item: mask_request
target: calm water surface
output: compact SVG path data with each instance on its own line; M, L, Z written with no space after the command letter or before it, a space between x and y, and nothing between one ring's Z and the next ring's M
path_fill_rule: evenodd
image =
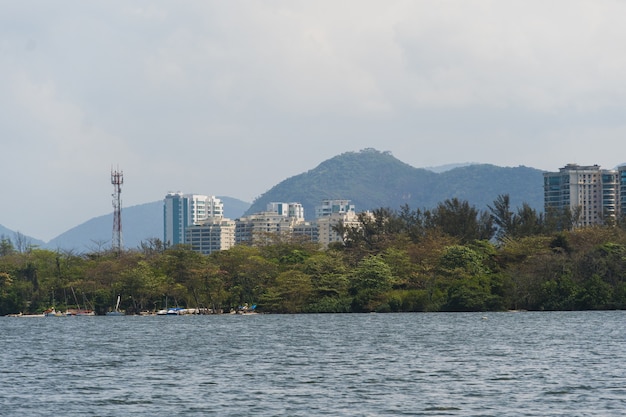
M399 416L626 416L626 312L570 312L538 313L522 312L518 313L296 315L24 318L0 318L0 416L43 416L72 415L103 416Z

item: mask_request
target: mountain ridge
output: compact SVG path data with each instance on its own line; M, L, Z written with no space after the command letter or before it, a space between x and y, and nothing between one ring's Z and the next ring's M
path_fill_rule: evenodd
M466 200L480 210L486 210L500 194L510 194L512 208L520 206L525 202L538 211L543 211L543 171L523 166L513 167L500 167L489 164L473 164L461 166L439 173L423 168L415 168L397 159L388 152L382 152L372 149L367 149L357 152L347 152L320 163L317 167L306 172L286 179L257 198L246 212L247 215L265 210L269 202L298 202L303 205L306 218L311 220L315 212L314 208L325 199L341 199L350 200L359 212L383 207L398 209L405 204L414 209L433 208L439 203L451 198Z
M225 217L235 219L248 214L264 211L269 202L297 202L303 205L307 219L313 219L316 207L325 199L349 199L359 211L371 210L382 207L397 209L406 204L413 209L429 209L450 198L465 200L480 210L486 210L500 194L510 194L512 207L518 207L525 202L538 211L543 211L543 171L525 166L511 167L501 167L489 164L447 164L452 169L435 172L426 168L416 168L396 158L390 153L370 148L355 152L345 152L322 162L314 168L283 180L250 203L230 197L219 197L224 203ZM32 243L50 250L93 250L111 243L113 213L95 217L64 232L46 243L30 237L25 237ZM143 241L152 238L162 239L163 227L162 211L163 200L123 208L122 217L124 248L135 248ZM0 225L0 235L13 239L16 233Z

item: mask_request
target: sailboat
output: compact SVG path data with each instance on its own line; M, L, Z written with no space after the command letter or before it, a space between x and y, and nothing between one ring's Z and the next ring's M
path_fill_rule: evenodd
M118 295L117 300L116 307L115 305L115 310L107 312L106 315L107 316L122 316L125 314L119 310L120 298L121 300L120 295Z
M70 287L76 304L77 308L67 309L66 314L68 316L95 316L95 311L85 308L81 308L80 304L78 301L73 287ZM87 301L83 292L83 300L86 308L87 307Z

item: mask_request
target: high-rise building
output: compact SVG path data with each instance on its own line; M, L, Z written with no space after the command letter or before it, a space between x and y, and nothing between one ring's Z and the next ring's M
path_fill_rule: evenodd
M349 227L360 227L359 219L354 206L350 200L340 200L323 200L321 205L315 207L316 221L318 229L318 242L324 247L328 247L329 243L339 242L343 242L345 236L340 235L335 231L335 227L340 223L344 226Z
M272 235L290 234L296 225L304 222L304 220L293 217L284 216L275 212L261 212L252 214L248 216L242 217L236 220L235 239L235 244L246 244L251 245L271 240Z
M267 211L249 215L236 220L235 240L236 244L254 244L268 240L273 235L288 234L293 235L294 229L298 226L304 226L304 209L300 203L292 203L272 202L267 205ZM298 233L306 233L313 234L313 231L304 229L298 229Z
M223 204L218 197L194 194L173 193L169 192L164 199L164 241L166 245L171 245L184 244L186 241L186 227L197 224L209 218L223 218Z
M334 213L344 214L347 213L355 213L355 206L351 204L350 200L323 200L321 205L315 207L315 217L320 218L325 216L329 216Z
M618 167L618 177L619 191L618 208L618 212L620 216L622 221L626 220L626 165Z
M230 249L235 243L235 221L219 217L211 217L201 221L194 225L188 226L185 233L185 243L191 246L191 250L207 255L213 252Z
M573 216L574 226L579 227L607 223L615 219L619 209L619 203L620 185L618 171L614 170L602 170L599 165L585 166L580 166L576 164L568 164L557 172L544 173L544 205L546 213L562 213L568 210Z
M286 217L290 217L298 219L304 219L304 209L301 203L296 203L294 202L290 203L276 202L272 202L267 204L266 212L273 212Z
M345 212L336 212L317 218L315 221L318 227L318 241L323 247L327 247L332 243L338 242L343 243L345 237L335 231L335 227L340 223L346 227L360 227L360 223L358 215L353 211L349 211Z

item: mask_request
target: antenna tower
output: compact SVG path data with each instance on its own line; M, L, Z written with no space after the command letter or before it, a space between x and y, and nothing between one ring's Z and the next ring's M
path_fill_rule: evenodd
M123 172L121 171L112 169L111 174L111 182L114 187L113 199L112 202L114 210L112 241L112 249L119 253L123 248L122 232L121 213L121 186L123 183Z

